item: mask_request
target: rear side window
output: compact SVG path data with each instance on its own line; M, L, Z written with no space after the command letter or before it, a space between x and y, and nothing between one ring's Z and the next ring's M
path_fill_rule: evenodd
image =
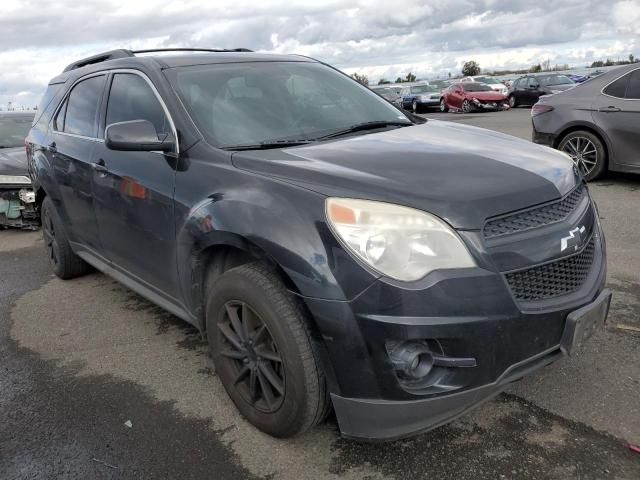
M73 134L95 138L97 131L97 123L99 103L103 92L105 75L88 78L78 83L72 90L63 109L66 108L64 120L63 132ZM56 126L59 130L60 124L60 114L56 119Z
M52 101L56 95L65 84L50 84L47 88L37 108L37 112L34 118L33 123L34 127L39 120L41 116L47 111ZM50 118L50 111L48 115Z
M607 86L604 90L603 93L610 96L620 98L624 98L627 85L629 79L629 75L625 75Z
M627 85L625 98L630 99L640 99L640 69L639 69L632 72L632 73L626 76L630 77Z
M113 78L107 109L106 125L120 122L136 120L147 120L154 125L158 134L170 132L170 125L160 102L147 82L137 74L116 74Z

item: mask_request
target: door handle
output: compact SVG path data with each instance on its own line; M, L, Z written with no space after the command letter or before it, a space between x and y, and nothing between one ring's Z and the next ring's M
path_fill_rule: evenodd
M108 169L107 169L105 161L103 159L99 159L98 161L92 164L93 169L97 172L101 174L105 174L108 173Z
M622 109L613 106L609 106L607 107L602 107L598 108L598 111L601 112L620 112L621 110Z
M52 142L47 146L47 150L52 153L56 153L57 152L57 148L55 140L54 142Z

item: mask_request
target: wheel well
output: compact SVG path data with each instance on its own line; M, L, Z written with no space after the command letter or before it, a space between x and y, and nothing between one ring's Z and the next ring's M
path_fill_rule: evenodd
M46 197L46 193L42 187L40 187L36 192L36 205L39 209L40 208L45 197Z
M201 310L200 318L202 331L206 331L206 324L204 316L208 284L230 269L252 262L259 261L264 263L277 273L287 289L295 294L300 295L297 287L280 265L265 252L259 248L247 242L243 246L219 245L210 246L201 252L195 266L199 271L196 276L199 287L199 306Z
M608 166L609 159L609 148L607 143L601 134L595 129L586 125L574 125L560 132L556 137L553 147L557 149L559 146L563 138L567 136L567 135L576 131L586 131L592 134L598 138L601 142L605 150L605 161Z

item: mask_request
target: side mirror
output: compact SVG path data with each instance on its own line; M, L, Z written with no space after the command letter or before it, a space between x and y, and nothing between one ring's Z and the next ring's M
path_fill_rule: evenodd
M105 146L111 150L122 151L154 151L169 152L175 149L176 142L173 133L167 133L163 134L159 137L153 124L146 120L133 120L108 125L105 131Z

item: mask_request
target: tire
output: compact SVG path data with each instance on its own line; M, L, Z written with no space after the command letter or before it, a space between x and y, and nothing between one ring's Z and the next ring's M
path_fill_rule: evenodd
M468 100L465 99L462 104L462 111L465 113L470 113L474 110L471 104Z
M206 324L209 348L218 376L231 399L243 416L258 429L274 437L287 438L303 432L324 420L330 407L325 378L318 361L307 327L304 310L299 300L288 291L276 273L260 262L240 265L207 282Z
M595 180L604 174L607 168L607 152L605 147L601 140L595 135L589 131L579 130L570 133L563 137L558 145L558 149L568 154L572 159L586 180L589 181Z
M515 96L516 95L510 95L509 98L509 104L510 108L515 108L518 106L518 102Z
M440 101L440 112L445 113L446 113L450 110L449 109L444 98L441 98Z
M51 267L56 276L64 280L75 278L83 275L91 271L91 266L75 254L71 248L65 231L63 225L51 199L47 196L44 200L41 207L41 214L43 237L47 253Z
M412 103L412 109L413 113L417 113L415 114L421 113L421 110L419 105L418 105L416 100L414 99Z

